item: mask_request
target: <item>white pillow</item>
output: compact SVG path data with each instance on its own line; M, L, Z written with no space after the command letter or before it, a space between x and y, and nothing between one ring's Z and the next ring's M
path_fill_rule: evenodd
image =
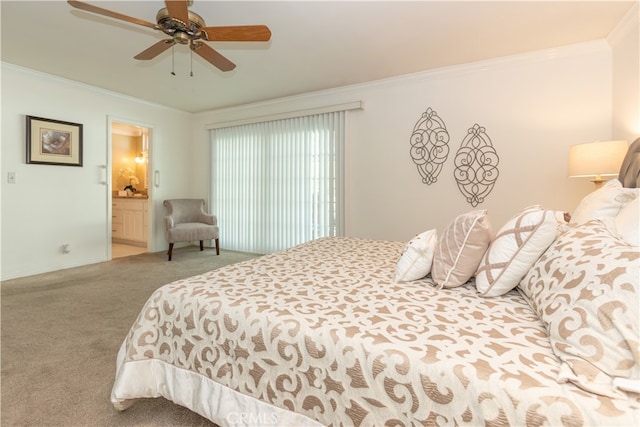
M606 183L599 189L594 191L583 198L574 211L571 217L571 223L580 224L596 219L616 218L623 205L631 200L635 197L634 189L628 188L623 188L619 180L614 178Z
M396 265L395 276L394 280L397 282L404 282L416 280L423 278L430 272L432 264L434 251L437 240L437 231L434 229L422 233L410 240L406 245Z
M476 275L476 287L482 296L489 297L503 295L517 286L520 281L543 253L551 244L556 237L558 224L556 211L546 210L540 206L530 206L511 219L499 230L482 259Z
M640 246L640 189L634 189L636 197L623 205L619 213L614 220L615 226L617 233L623 240L632 245L636 246Z
M477 210L460 215L447 227L439 238L434 256L431 274L432 278L439 288L451 288L463 285L472 277L477 269L481 259L488 247L491 239L491 227L486 210Z

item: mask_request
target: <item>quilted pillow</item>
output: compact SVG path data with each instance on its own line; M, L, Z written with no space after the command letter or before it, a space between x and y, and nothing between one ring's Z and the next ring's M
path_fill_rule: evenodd
M475 210L458 216L444 231L438 240L435 251L431 273L432 278L439 288L451 288L459 286L465 283L475 274L481 259L488 247L491 239L491 227L486 210Z
M437 231L434 229L422 233L413 238L406 244L402 253L396 265L395 276L394 280L397 282L404 282L411 281L423 278L430 272L432 264L434 251L437 240Z
M640 248L629 245L611 234L603 222L595 220L570 229L559 237L538 260L518 286L547 328L553 351L561 361L558 382L572 382L586 391L615 398L627 398L625 391L640 392L637 387L640 382L639 306L638 301L640 294Z
M635 189L624 188L618 179L613 179L606 182L603 186L584 197L571 215L571 222L577 224L581 224L594 219L616 218L623 205L635 197Z
M556 238L557 229L556 212L537 206L530 206L511 219L499 230L482 259L476 275L476 287L482 296L489 297L502 295L515 288L536 261Z

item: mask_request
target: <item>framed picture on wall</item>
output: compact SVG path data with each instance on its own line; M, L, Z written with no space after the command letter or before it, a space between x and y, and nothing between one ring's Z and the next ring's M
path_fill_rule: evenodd
M69 122L30 116L26 116L26 151L27 163L34 164L41 164L71 166L82 166L83 159L82 155L83 143L82 137L83 125Z

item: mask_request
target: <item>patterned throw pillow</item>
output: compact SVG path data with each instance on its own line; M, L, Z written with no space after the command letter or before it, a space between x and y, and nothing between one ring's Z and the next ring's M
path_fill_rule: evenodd
M416 280L423 278L430 272L432 264L435 245L437 241L437 231L434 229L422 233L410 240L406 245L396 265L395 276L394 280L397 282L404 282Z
M555 240L518 285L548 330L553 351L561 361L559 382L572 382L587 391L614 398L627 397L624 391L639 392L637 385L640 381L639 305L640 287L640 248L629 245L613 235L602 221L596 220L571 228Z
M558 223L556 219L556 213L538 206L532 206L527 208L510 220L499 230L482 259L476 275L476 287L482 296L488 297L502 295L515 288L536 261L554 240L556 236Z
M491 228L486 210L475 210L458 216L444 231L438 240L436 247L431 274L432 278L439 287L451 288L463 285L475 274L481 259L488 247L491 239Z

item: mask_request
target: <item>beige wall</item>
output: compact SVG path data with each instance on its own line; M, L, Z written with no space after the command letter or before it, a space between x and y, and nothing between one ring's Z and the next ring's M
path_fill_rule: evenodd
M613 115L612 129L613 139L624 140L631 142L640 136L640 5L637 3L608 38L609 42L612 46L613 91L612 95Z
M406 241L420 232L433 228L441 230L458 214L474 209L487 209L495 229L499 228L512 216L529 205L540 204L548 208L571 211L582 197L594 189L591 182L566 177L569 145L611 138L612 99L611 50L605 40L444 69L235 108L198 114L194 130L197 143L192 159L198 166L199 182L207 182L209 157L207 124L363 100L365 110L348 112L346 207L348 236ZM466 202L454 179L454 155L468 131L476 123L485 127L500 158L498 180L485 202L475 207ZM410 136L419 117L430 106L445 121L450 137L450 154L437 182L431 185L423 184L410 156ZM203 186L200 193L206 198L208 189Z

